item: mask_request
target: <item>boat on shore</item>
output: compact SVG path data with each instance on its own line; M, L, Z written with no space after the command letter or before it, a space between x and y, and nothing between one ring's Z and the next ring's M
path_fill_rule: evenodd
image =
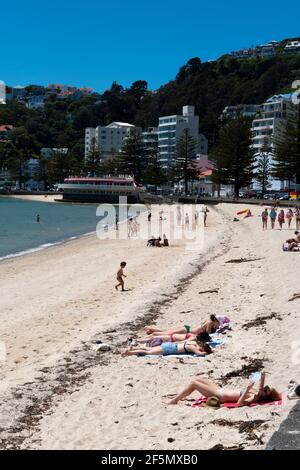
M135 182L134 178L129 176L117 177L103 176L105 177L72 177L66 178L62 184L57 185L57 190L63 194L62 202L72 202L89 203L93 202L119 204L119 198L123 196L127 198L127 202L131 204L141 202L145 193L145 187Z

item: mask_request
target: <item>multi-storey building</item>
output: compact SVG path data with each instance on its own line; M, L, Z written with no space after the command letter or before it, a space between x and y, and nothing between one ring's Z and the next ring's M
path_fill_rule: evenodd
M285 130L286 119L295 117L295 108L292 102L292 94L281 94L279 95L275 95L270 98L261 106L260 115L253 120L252 127L252 146L255 151L259 152L264 145L266 144L274 151L277 142L279 141Z
M273 96L264 103L261 108L260 115L253 120L252 127L252 148L258 156L265 146L269 149L270 162L272 165L272 157L278 144L284 137L286 125L288 119L294 119L296 115L296 111L295 106L292 101L292 94L281 94ZM283 182L280 183L273 180L271 181L273 189L279 189L284 187L285 183Z
M158 128L156 127L149 127L146 131L142 132L142 135L146 150L150 148L152 148L158 145Z
M121 150L123 144L123 140L127 137L130 132L135 126L131 124L127 123L119 122L113 122L107 126L98 126L95 128L87 128L85 132L85 155L86 159L90 152L94 150L98 150L102 152L104 159L110 158Z
M195 110L194 106L183 106L182 115L175 115L160 117L159 119L158 134L158 144L161 163L166 167L171 163L175 154L177 141L182 135L185 129L189 129L191 137L196 141L196 150L195 154L199 153L203 154L207 154L208 150L208 142L205 136L199 133L199 117L195 115Z

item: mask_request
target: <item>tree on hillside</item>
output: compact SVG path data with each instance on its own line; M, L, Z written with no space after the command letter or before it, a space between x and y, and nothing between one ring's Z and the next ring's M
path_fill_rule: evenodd
M239 195L239 191L242 187L246 187L252 182L255 158L251 146L250 121L244 117L238 116L237 118L229 121L221 128L217 143L210 156L211 160L215 163L215 170L212 176L212 180L218 184L230 184L234 186L234 192L237 198Z
M118 156L119 166L119 171L124 174L129 174L133 176L137 182L142 182L146 165L146 153L142 135L140 129L136 128L132 128L128 136L124 139L123 143L122 150Z
M281 136L275 139L275 147L274 164L272 169L272 173L275 178L281 180L286 180L290 183L295 181L297 186L298 191L300 188L300 118L299 105L295 110L295 117L287 120L285 126L284 131Z
M10 172L13 179L18 180L19 187L23 188L28 175L28 162L31 157L36 156L39 148L39 144L33 136L28 133L26 127L13 128L10 134L10 138L5 149L5 155L6 167Z
M193 165L193 160L196 155L196 143L195 139L191 136L190 131L187 127L183 132L181 137L177 139L176 148L171 170L171 180L174 182L184 181L184 191L186 195L188 191L188 182L197 179L197 171Z
M62 149L57 149L54 155L49 159L48 166L48 182L52 184L62 183L65 178L71 176L73 168L73 161L69 154Z
M255 179L258 183L264 197L267 190L271 185L270 181L271 175L271 168L270 159L272 154L272 150L266 139L265 140L263 146L257 154L255 154L256 159L255 174Z
M167 181L167 177L166 172L163 168L160 159L158 144L157 142L153 142L146 150L146 164L147 162L146 168L144 172L144 183L154 186L155 190L155 193L157 193L157 187L161 185Z
M95 177L96 176L100 176L103 170L102 167L103 157L101 149L98 146L95 138L93 138L91 142L91 148L86 157L84 168L85 169L85 173L89 176Z

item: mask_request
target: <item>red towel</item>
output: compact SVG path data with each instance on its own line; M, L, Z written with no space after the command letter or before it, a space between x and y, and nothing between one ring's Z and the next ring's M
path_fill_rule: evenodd
M274 405L281 406L283 401L282 398L280 400L271 402L261 402L253 403L247 406L253 407L255 406L270 405ZM201 397L193 403L192 408L197 408L201 407L202 404L206 402L207 398L208 397L203 396L199 396ZM238 404L236 403L224 403L223 406L227 408L238 408Z

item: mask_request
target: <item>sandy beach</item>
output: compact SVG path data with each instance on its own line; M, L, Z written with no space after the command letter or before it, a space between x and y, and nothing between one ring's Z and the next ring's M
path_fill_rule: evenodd
M60 194L56 194L50 195L52 194L42 195L36 195L32 194L28 195L24 194L25 195L11 195L9 196L18 199L29 200L39 202L57 202L58 200L62 200L62 195Z
M174 407L164 404L165 396L179 391L197 375L209 376L220 383L240 387L245 386L252 368L261 363L271 375L271 384L281 391L286 390L290 379L299 380L299 366L292 359L292 344L299 340L300 327L298 318L299 300L287 302L293 293L298 292L299 254L282 252L281 245L293 232L286 229L262 232L260 214L263 208L253 205L254 217L233 222L233 218L240 205L221 204L210 209L203 250L188 251L178 242L167 248L146 248L144 240L99 240L93 236L77 240L33 254L0 263L1 294L0 299L1 339L7 346L7 361L0 364L0 390L1 402L0 449L209 449L217 445L261 450L295 403L284 399L282 406L214 410L190 408L198 393ZM122 357L115 353L116 348L126 345L127 337L142 337L144 325L155 324L164 328L186 324L198 325L211 313L229 315L232 329L226 333L227 342L207 358L163 358ZM126 270L128 292L116 292L113 287L117 268L122 259L128 262ZM95 353L93 343L98 340L111 344L112 351ZM216 292L200 294L208 289ZM146 216L142 215L142 223L146 223Z

